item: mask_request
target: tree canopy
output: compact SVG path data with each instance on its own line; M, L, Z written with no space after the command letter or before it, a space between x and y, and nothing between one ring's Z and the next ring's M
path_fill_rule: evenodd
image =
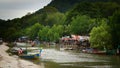
M101 25L93 28L90 33L90 39L91 47L96 48L104 49L102 48L106 47L108 50L108 48L112 48L111 43L112 41L111 40L110 27L108 26L106 21L102 20L101 23Z

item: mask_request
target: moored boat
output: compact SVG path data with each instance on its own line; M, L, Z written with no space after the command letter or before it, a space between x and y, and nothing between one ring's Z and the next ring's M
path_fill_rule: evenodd
M40 57L40 53L30 53L26 54L21 54L20 56L21 58L30 59L36 59Z
M41 48L37 50L28 51L26 50L27 51L18 55L22 58L29 59L36 59L40 57L41 56L42 48L41 46Z

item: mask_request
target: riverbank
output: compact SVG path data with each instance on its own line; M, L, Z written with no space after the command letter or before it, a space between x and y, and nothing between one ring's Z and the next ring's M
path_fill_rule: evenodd
M9 56L9 55L6 51L10 48L7 46L6 45L4 42L1 46L0 44L0 68L43 68L39 65L37 65L31 62L21 59L17 56L13 55L15 56Z

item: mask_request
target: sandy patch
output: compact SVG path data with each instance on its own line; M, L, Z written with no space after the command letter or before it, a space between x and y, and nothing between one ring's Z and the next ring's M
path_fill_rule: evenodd
M7 50L10 48L8 47L4 44L3 44L1 45L0 46L0 68L42 68L42 67L31 62L24 60L21 59L17 56L9 56L7 52L6 54L6 50Z

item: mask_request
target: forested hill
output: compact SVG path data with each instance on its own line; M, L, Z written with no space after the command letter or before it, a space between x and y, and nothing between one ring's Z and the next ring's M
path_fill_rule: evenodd
M53 33L52 35L55 34L55 37L58 36L57 39L62 36L63 35L69 34L73 33L78 34L84 33L82 34L88 34L89 32L92 28L87 28L86 30L80 31L82 29L75 28L73 31L71 27L71 22L75 22L72 20L76 20L75 23L77 20L79 21L81 17L79 17L79 16L84 15L86 15L90 17L82 16L82 17L89 18L107 18L110 16L112 16L114 12L119 10L120 8L120 0L53 0L51 3L44 7L45 8L40 9L34 13L29 13L21 18L16 18L12 20L6 20L8 21L0 20L0 37L5 38L3 39L11 40L16 39L16 38L21 36L26 35L32 38L37 37L35 36L42 35L42 30L39 35L39 30L42 28L42 29L46 29L43 31L45 31L47 30L47 32L44 33L47 33L48 31L50 32L48 33ZM60 31L60 30L54 30L55 29L57 29L58 26L58 29L59 29L63 27L65 28L60 32L63 32L59 34L58 33L57 31ZM49 40L57 40L55 39L53 39L49 38ZM43 33L43 35L52 36L50 35L48 35ZM51 27L53 30L48 30L47 29L50 29ZM74 31L78 29L78 31L74 32ZM41 26L37 28L36 28L37 26ZM83 19L81 20L85 20L85 21L87 20ZM56 34L54 31L56 31ZM77 17L79 18L76 18ZM76 28L76 25L75 26ZM44 27L46 28L43 28Z
M47 6L52 6L59 10L61 12L65 12L70 9L73 8L74 5L81 2L115 2L119 4L120 4L120 0L54 0Z

